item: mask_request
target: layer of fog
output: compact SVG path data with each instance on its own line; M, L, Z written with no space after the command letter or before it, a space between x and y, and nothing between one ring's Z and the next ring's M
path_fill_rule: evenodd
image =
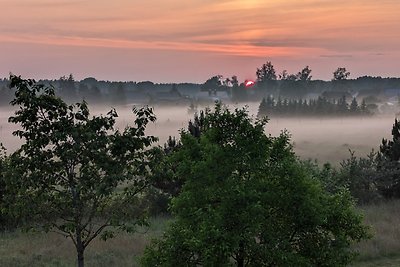
M394 116L386 115L384 116L378 116L359 118L324 118L320 119L298 118L294 119L288 118L271 118L266 128L266 132L274 136L279 135L281 131L285 129L290 133L296 154L304 159L317 159L319 163L330 162L336 164L349 157L349 149L354 150L357 156L365 156L373 149L378 150L381 142L382 138L390 138L392 124L394 120ZM193 118L193 115L188 113L187 107L166 107L156 106L154 109L157 119L156 123L148 125L148 134L159 137L159 144L162 146L169 136L174 136L178 137L181 129L186 129L188 121ZM19 127L8 123L8 117L12 115L13 111L4 109L0 111L0 141L7 149L8 154L20 146L22 142L19 138L12 136L11 132L15 130ZM116 108L119 115L117 122L117 127L123 129L125 126L133 124L134 118L132 111L132 107L125 106ZM110 107L102 106L91 107L92 114L105 114L109 111ZM247 103L250 114L255 115L258 108L259 103Z

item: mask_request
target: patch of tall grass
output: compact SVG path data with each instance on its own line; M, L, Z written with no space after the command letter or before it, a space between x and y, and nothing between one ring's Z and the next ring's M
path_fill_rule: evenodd
M370 240L364 241L355 246L359 253L358 260L359 261L367 262L373 260L382 260L385 258L391 261L390 259L396 259L400 258L400 200L393 200L361 207L364 214L364 220L366 224L370 226L373 236ZM400 259L397 264L393 266L400 266ZM379 265L382 266L390 266L392 265Z
M55 233L28 233L16 231L18 232L6 233L0 234L0 266L17 267L45 266L58 267L76 266L76 255L75 248L71 240ZM85 266L92 266L106 267L115 266L138 266L139 258L141 256L146 245L150 242L151 238L161 235L169 219L164 217L159 217L150 220L150 226L147 228L143 227L138 229L137 233L132 234L122 233L113 238L106 241L95 239L87 248L85 254Z

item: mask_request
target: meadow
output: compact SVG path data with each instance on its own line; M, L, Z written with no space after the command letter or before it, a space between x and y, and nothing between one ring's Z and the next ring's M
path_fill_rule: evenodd
M14 232L0 234L0 266L16 267L45 266L63 267L76 266L74 246L71 241L55 233L34 233ZM398 208L400 200L388 202L358 208L365 214L364 220L371 228L373 238L358 244L356 248L359 254L352 267L371 266L400 266L400 245L398 241L400 237L400 212ZM107 241L95 240L88 248L85 256L87 266L139 266L139 260L146 245L153 238L161 235L169 220L166 216L150 219L150 227L141 229L134 234L121 233L116 237Z
M291 134L295 152L300 158L316 160L320 163L329 162L335 165L339 165L341 161L349 157L349 149L355 151L357 156L365 156L373 149L378 150L382 138L390 138L390 132L395 116L385 116L381 115L365 118L332 118L328 119L284 118L271 118L266 128L266 132L274 136L278 135L281 131L286 130ZM0 266L76 266L74 246L71 241L55 233L27 233L18 231L10 233L8 232L0 234ZM358 208L365 214L365 223L371 226L373 238L360 244L356 247L360 254L353 266L400 266L400 260L400 230L398 226L400 222L400 213L397 208L400 201L393 201ZM151 226L147 229L139 229L138 233L132 234L123 233L108 241L96 240L88 248L85 256L87 266L138 266L138 261L143 252L144 248L152 238L160 235L168 222L168 218L161 217L151 219ZM186 107L154 107L158 122L148 127L148 134L158 136L160 146L164 143L170 135L178 137L180 129L186 129L187 123L194 116L186 111ZM0 115L0 131L1 141L7 149L9 153L17 149L21 142L18 138L13 137L10 133L18 127L7 123L7 119L12 114L12 110L1 110ZM118 107L118 127L123 128L134 120L130 107ZM109 108L103 107L96 107L92 110L94 114L106 113ZM257 103L247 103L251 114L256 114L257 108Z

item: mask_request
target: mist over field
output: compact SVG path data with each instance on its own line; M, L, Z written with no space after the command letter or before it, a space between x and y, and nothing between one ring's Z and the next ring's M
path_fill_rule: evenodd
M378 115L380 116L353 118L322 118L318 119L310 118L270 118L266 128L266 133L276 136L282 131L286 129L291 135L295 153L303 159L317 159L320 164L328 161L336 164L349 157L349 149L354 150L357 156L365 156L373 149L378 150L381 142L382 138L390 138L390 130L394 120L394 116L386 115ZM164 143L169 135L178 135L180 129L188 127L186 122L194 116L189 115L184 107L155 107L155 112L157 116L157 121L154 125L150 125L148 129L150 134L154 134L160 138L160 144ZM250 113L254 116L257 114L258 103L252 102L247 104ZM122 119L127 120L129 112L120 112ZM242 104L234 107L244 107Z
M395 116L382 114L370 117L334 118L284 118L274 117L270 118L266 128L266 133L276 136L282 131L286 130L290 133L295 152L300 158L316 160L321 164L326 162L330 162L336 165L341 161L349 157L349 149L355 152L356 156L364 157L373 149L378 151L382 138L390 138L390 132ZM153 124L149 124L148 129L148 133L159 138L158 145L163 145L170 135L178 137L181 129L187 129L188 120L193 119L193 115L189 113L187 107L183 106L154 106L154 111L158 120ZM10 108L3 108L0 112L0 131L1 141L7 149L9 153L18 148L22 142L19 138L12 136L12 132L19 127L8 122L8 117L12 115L15 109ZM131 105L115 107L119 116L117 119L117 126L121 129L128 125L132 125L134 118ZM245 104L227 105L231 108L237 107L240 108L246 106L252 116L256 116L259 102L250 102ZM89 102L89 106L92 115L106 114L112 106L102 105L91 106ZM204 109L204 106L198 109Z

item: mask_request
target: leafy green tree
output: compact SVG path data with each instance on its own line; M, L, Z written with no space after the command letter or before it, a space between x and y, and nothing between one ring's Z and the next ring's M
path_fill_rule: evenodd
M14 210L23 214L37 226L46 231L53 230L73 240L77 252L78 266L84 266L84 252L92 240L99 236L105 239L112 236L115 230L134 230L135 225L142 222L141 213L135 205L138 195L149 183L146 177L149 170L149 153L147 149L157 138L145 135L146 125L156 119L151 109L145 108L132 110L136 114L135 126L125 128L122 132L114 129L117 112L113 109L104 116L90 116L88 106L84 101L75 105L68 105L61 99L56 96L53 88L38 84L33 80L26 80L11 75L11 87L16 90L12 105L20 107L8 121L21 125L21 129L13 133L26 141L15 153L10 155L10 171L7 175L7 186L12 189L15 196Z
M214 111L206 111L201 135L198 139L187 132L181 132L181 148L173 154L177 164L176 174L185 180L181 193L172 200L172 209L175 219L161 240L153 242L146 250L141 263L145 266L328 266L345 266L353 256L350 244L366 237L366 228L362 225L360 216L355 213L353 202L347 191L328 193L324 191L319 181L298 161L292 150L288 135L284 133L277 137L268 136L264 132L265 120L252 121L245 108L231 111L217 104Z

